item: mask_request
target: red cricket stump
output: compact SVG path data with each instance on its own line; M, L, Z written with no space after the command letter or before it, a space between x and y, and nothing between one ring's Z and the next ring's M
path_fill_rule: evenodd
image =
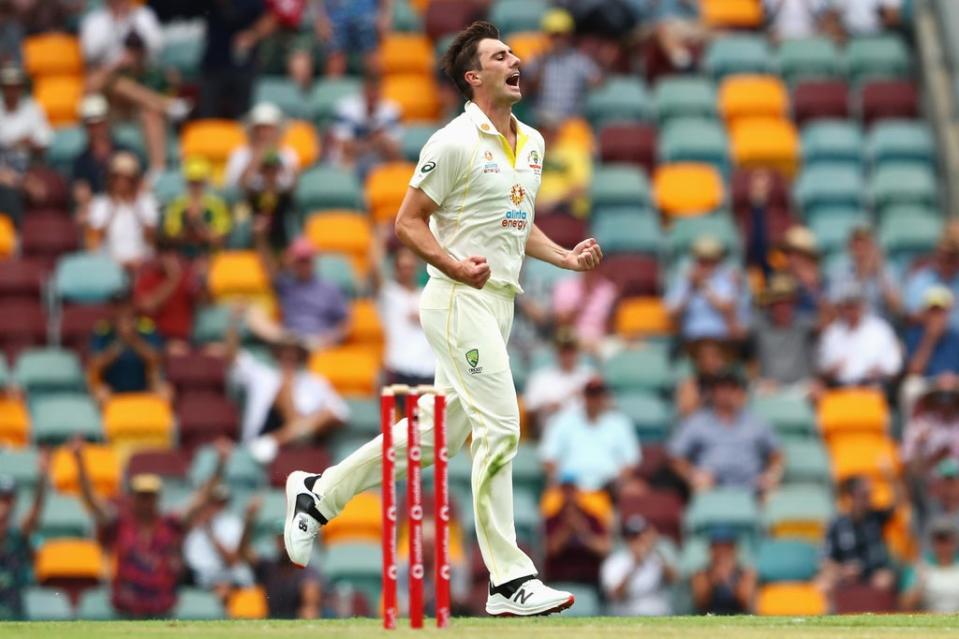
M384 388L381 397L382 459L382 543L383 565L382 569L384 620L384 629L395 629L398 615L397 604L396 525L397 517L395 475L395 450L393 444L392 424L395 414L395 395L391 389Z
M451 568L449 561L449 525L450 513L448 487L448 454L445 425L445 397L437 393L435 397L434 424L434 455L435 501L434 513L436 554L435 559L435 608L437 628L447 628L451 614L450 591Z
M409 525L409 603L410 624L412 628L423 628L423 597L424 573L422 539L423 508L421 478L421 454L417 407L418 395L414 390L406 395L407 437L407 505Z

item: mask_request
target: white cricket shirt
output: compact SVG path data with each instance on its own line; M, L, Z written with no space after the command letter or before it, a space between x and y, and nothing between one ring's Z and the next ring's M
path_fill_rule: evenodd
M421 190L439 206L430 221L430 228L440 244L452 258L460 260L473 255L486 257L492 273L486 287L513 294L522 292L519 280L527 239L534 220L535 198L540 184L545 145L541 133L511 117L516 126L516 153L480 108L468 101L463 113L433 135L424 147L410 185ZM430 265L428 271L432 278L450 279Z

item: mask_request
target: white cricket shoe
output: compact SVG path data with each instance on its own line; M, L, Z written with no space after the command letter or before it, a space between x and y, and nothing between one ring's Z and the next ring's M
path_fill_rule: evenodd
M574 597L571 593L554 589L547 586L539 579L534 578L521 583L512 593L500 591L496 593L491 585L486 606L486 612L491 615L498 616L528 616L547 615L565 610L573 605Z
M305 568L308 563L312 553L314 541L321 525L325 520L316 508L318 498L306 485L305 480L317 474L300 471L294 471L288 475L285 486L286 494L286 515L284 523L284 545L290 561L298 567Z

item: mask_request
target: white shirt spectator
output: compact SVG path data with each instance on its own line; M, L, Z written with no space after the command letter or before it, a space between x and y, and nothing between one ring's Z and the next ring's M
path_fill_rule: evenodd
M615 616L663 616L672 614L669 589L666 579L663 559L658 552L649 552L641 565L637 566L635 556L628 548L624 548L609 556L601 565L600 582L605 593L610 594L630 575L624 599L620 601L610 601L609 612Z
M773 34L780 40L808 38L817 35L817 23L826 5L827 0L763 0L766 19L772 23L771 29Z
M557 406L559 411L574 405L580 400L580 394L584 386L596 373L592 367L586 364L581 364L571 371L565 371L557 365L538 369L529 377L524 395L524 407L530 411L538 411L551 406Z
M880 9L900 9L902 5L902 0L830 0L830 6L838 12L845 30L851 35L872 35L883 31L884 27L880 14Z
M199 587L208 588L221 583L228 583L240 586L253 586L254 577L250 566L244 562L239 562L232 566L227 566L215 548L206 529L202 527L196 527L189 532L184 540L183 547L184 558L188 566L193 570ZM244 524L239 517L224 509L215 515L210 523L210 531L222 547L234 552L240 543Z
M840 320L833 321L826 329L821 338L819 348L819 367L821 371L828 371L838 367L836 378L841 384L854 384L862 382L873 376L874 372L878 370L883 376L891 376L899 372L902 365L902 356L899 344L892 329L886 321L869 314L863 316L858 325L854 328Z
M231 378L234 383L242 387L246 394L244 410L241 425L241 437L245 443L258 437L281 386L281 379L279 371L271 365L259 360L249 352L241 351L237 355L231 371ZM300 370L293 379L292 399L295 410L302 415L309 414L324 409L330 410L336 417L344 421L349 417L349 407L325 379L306 370Z
M383 130L389 137L399 140L401 133L400 119L401 113L399 107L394 102L384 99L379 101L371 116L368 111L366 99L363 95L352 95L340 100L336 108L335 122L331 129L333 136L340 141L347 141L366 137L376 130Z
M245 145L235 149L229 156L225 173L225 186L229 188L239 187L241 177L253 157L251 146ZM278 179L278 183L281 189L286 190L291 189L295 183L299 166L298 156L292 148L284 146L277 150L282 164ZM253 175L252 188L257 189L262 188L262 174L258 172Z
M89 226L104 233L104 249L116 261L122 264L139 261L152 255L152 248L147 241L146 234L147 228L154 228L158 224L159 216L158 205L151 193L141 193L133 203L118 202L105 195L96 196L91 203L89 214Z
M92 11L83 19L80 29L80 38L83 55L88 65L97 66L112 64L118 60L124 51L124 41L133 30L143 39L149 59L155 57L162 47L163 36L160 24L151 8L144 6L136 6L119 19L108 7Z
M7 111L4 102L0 99L0 149L9 149L25 139L39 147L48 147L53 137L53 131L49 124L43 109L30 97L21 96L15 110Z
M419 377L432 377L435 372L435 355L427 340L419 320L419 302L422 289L409 290L393 280L388 280L383 285L379 298L379 311L386 335L386 352L385 359L386 367L392 372Z

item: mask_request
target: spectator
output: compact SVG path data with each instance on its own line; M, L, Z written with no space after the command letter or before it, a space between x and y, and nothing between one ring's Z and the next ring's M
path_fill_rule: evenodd
M39 457L38 479L31 506L18 525L16 518L17 485L13 477L8 475L0 475L0 620L9 621L23 618L23 610L22 593L31 582L32 557L31 538L37 528L44 505L47 487L48 462L45 453Z
M691 584L694 607L699 614L727 615L742 614L750 611L757 587L757 576L755 571L742 565L738 557L735 531L724 527L718 527L711 532L710 539L708 565L694 574L691 579Z
M163 235L178 248L187 257L191 259L207 255L223 246L232 228L232 218L226 202L214 192L209 183L212 173L212 167L205 158L196 157L185 160L183 173L187 183L187 189L185 193L177 197L167 206L163 221Z
M225 176L225 186L238 188L248 193L258 193L264 191L267 186L267 172L277 170L275 184L269 186L282 192L290 192L295 185L298 168L298 159L295 151L290 147L282 144L283 113L277 106L271 103L263 102L256 105L250 112L248 118L248 143L233 150L228 159Z
M757 168L749 172L748 193L748 215L740 224L743 230L743 235L747 238L746 247L745 263L748 269L759 269L765 277L769 277L772 269L769 263L769 256L771 252L771 241L770 219L771 215L770 202L773 186L773 178L771 169Z
M679 326L679 332L684 341L691 341L706 338L726 340L743 338L749 321L748 308L748 293L740 274L732 267L722 264L726 251L718 240L710 236L701 236L692 245L693 263L685 269L666 294L665 303L675 325Z
M547 425L540 448L548 483L554 486L560 477L565 477L582 490L600 490L616 484L626 485L641 459L640 447L631 421L622 413L610 407L609 391L602 379L595 377L585 384L582 393L583 401L581 406L573 406L558 415Z
M928 487L926 479L940 461L949 458L959 459L959 389L954 385L944 386L931 389L920 398L916 415L909 417L903 434L902 457L913 477L921 480L920 485L923 489Z
M763 6L771 37L778 41L810 38L818 35L825 6L825 0L763 0Z
M893 482L896 495L893 507L880 510L872 507L872 488L870 480L863 476L852 476L843 481L840 490L841 496L847 501L848 509L846 513L838 515L828 526L825 542L823 567L817 579L822 588L830 593L846 584L868 584L875 588L890 590L895 586L895 575L891 558L883 537L883 527L893 517L895 508L901 499L898 483Z
M573 18L566 10L556 8L547 12L542 18L542 29L549 37L549 47L528 64L524 71L531 76L531 83L537 95L535 110L539 121L554 124L559 124L571 118L580 116L584 113L585 100L589 89L602 83L602 72L591 58L576 47L573 38L575 26Z
M959 532L954 521L948 518L937 518L930 527L931 552L916 565L908 568L903 578L900 606L904 611L920 611L945 614L953 614L959 612Z
M547 515L545 522L545 571L547 578L553 581L574 582L596 586L599 582L599 569L602 561L609 553L612 547L611 534L607 519L589 505L588 496L581 492L572 477L563 477L558 486L559 504L554 513Z
M720 340L705 338L690 342L687 346L693 365L693 374L680 382L676 390L676 409L678 418L686 418L701 409L709 402L709 393L712 381L715 376L734 364L731 345Z
M781 480L783 471L783 458L777 439L769 426L745 407L746 397L744 377L733 369L728 369L713 378L710 406L694 414L684 421L668 445L673 468L692 490L703 491L718 486L737 486L752 489L765 493L775 488Z
M904 285L903 299L905 311L910 321L921 321L926 291L934 285L940 285L949 289L954 299L959 291L959 225L950 224L945 229L935 251L931 264L918 269L907 278ZM950 323L953 328L959 329L959 306L953 305L950 314Z
M796 288L794 280L786 274L776 274L769 281L761 301L765 312L758 315L753 334L754 353L758 367L758 388L765 391L793 389L804 395L812 389L810 385L815 375L815 351L816 325L812 318L796 315Z
M84 127L86 142L84 150L72 160L73 199L77 206L77 221L84 225L88 218L88 208L93 198L104 193L108 182L110 161L120 151L129 151L112 137L108 120L109 105L104 97L98 93L85 96L81 101L78 110Z
M837 41L842 42L850 37L859 36L876 35L887 29L897 28L900 24L900 13L903 0L833 0L823 14L823 30L832 35Z
M877 245L871 229L868 225L862 225L852 229L847 244L847 253L839 264L831 271L829 279L833 284L850 281L855 283L862 289L867 305L872 312L890 320L900 314L902 307L896 276L885 262L881 247Z
M237 309L227 334L227 361L231 363L230 378L246 394L241 424L241 439L250 446L250 451L257 460L266 463L273 460L281 446L328 432L346 422L349 414L349 408L325 379L304 368L310 352L294 336L288 336L272 344L272 353L277 365L273 366L262 361L246 350L239 350L238 320L242 309Z
M88 370L88 381L92 394L101 403L105 403L114 393L141 392L152 391L168 398L172 396L172 391L162 377L161 362L162 340L153 321L137 314L132 298L126 293L115 296L111 303L111 318L98 323L94 330L90 344L91 355Z
M397 104L382 96L382 77L377 73L368 69L363 79L363 93L347 96L341 99L336 108L336 120L332 130L334 145L332 157L344 167L355 168L362 182L373 167L383 162L401 160L400 140L402 132L400 124L400 110Z
M280 270L266 242L263 226L254 229L256 245L276 292L282 317L282 324L278 324L258 306L251 307L247 320L250 330L259 337L267 341L276 341L287 333L291 333L304 342L310 351L334 346L345 338L349 321L349 311L343 295L335 285L319 277L314 270L315 251L309 241L304 236L295 240L286 252L287 269Z
M906 327L904 337L906 356L906 377L901 388L901 396L904 414L911 415L913 405L917 397L930 387L939 383L954 384L959 374L959 331L950 325L949 318L954 302L953 294L945 286L935 285L926 290L921 324L914 324Z
M575 332L583 349L589 352L594 352L601 347L603 341L607 334L611 316L617 296L616 286L597 269L592 269L563 279L556 284L553 293L553 308L557 325L571 327Z
M546 157L535 161L531 158L530 165L534 171L541 170L541 181L537 196L537 209L548 215L554 213L562 213L571 214L578 218L586 218L590 212L589 191L593 167L593 158L589 148L573 136L560 135L559 129L550 122L542 122L539 127L549 151Z
M528 418L538 433L544 432L547 424L553 416L574 406L579 401L585 385L596 374L593 367L582 360L577 339L573 331L566 329L561 329L554 334L555 362L550 365L541 367L533 372L526 383L523 399Z
M18 222L23 214L23 191L34 187L26 174L35 155L45 150L52 140L53 132L42 109L32 98L24 95L26 79L20 67L8 65L0 67L0 132L0 211Z
M194 581L199 587L214 591L225 603L233 588L253 587L254 581L252 569L242 551L247 546L261 504L259 497L253 497L247 505L242 519L231 511L229 507L231 496L230 489L224 484L218 483L210 491L208 501L200 506L183 541L183 555L186 566L191 570Z
M189 342L193 326L193 317L196 304L202 293L202 283L194 267L178 253L175 246L167 240L161 239L155 256L141 265L136 272L133 285L134 304L138 312L153 322L157 333L163 340L167 353L186 354L189 350Z
M230 453L230 442L217 442L217 464L213 474L193 496L181 515L161 513L159 506L163 485L161 477L151 474L137 474L129 479L129 494L116 503L110 503L95 495L82 449L82 441L76 439L71 446L77 469L82 500L95 521L100 541L115 559L111 598L113 606L123 617L148 618L167 615L174 608L183 565L181 546L183 531L188 530L213 489L222 479L226 462Z
M651 17L653 28L653 38L652 47L647 51L646 60L647 79L652 83L660 75L689 72L693 70L705 41L709 35L700 18L699 3L694 0L659 0Z
M884 385L889 384L902 367L902 357L900 347L893 330L885 320L868 313L862 291L855 283L847 282L837 287L835 294L837 317L823 330L818 349L818 367L820 374L826 383L833 386Z
M326 75L337 77L346 74L349 55L362 57L364 68L369 69L375 67L377 60L376 55L379 42L388 32L392 23L393 9L393 0L324 0L315 4L318 13L315 25L317 37L326 44Z
M641 515L635 514L628 517L622 525L622 535L627 545L606 558L601 567L601 582L603 591L609 603L609 614L616 616L664 616L672 614L671 594L668 587L678 579L678 570L658 546L659 536L656 528Z
M106 0L103 6L95 8L86 14L80 26L80 37L82 51L87 64L97 69L107 68L123 63L128 53L126 42L131 33L137 33L150 57L158 55L162 47L163 41L162 28L153 10L131 0Z
M786 271L794 280L797 286L796 305L796 312L801 316L820 321L829 311L827 294L828 284L820 269L819 261L820 255L818 244L814 234L807 228L802 226L793 226L786 231L781 248L786 260Z
M282 530L282 522L279 522L276 538L276 556L272 558L257 555L249 542L245 547L245 556L248 563L253 566L256 582L264 588L268 607L269 619L315 619L320 617L322 612L323 594L321 579L313 566L302 568L294 565L287 559Z
M87 223L88 231L88 242L92 248L101 248L123 267L132 269L153 254L152 246L159 217L157 202L151 193L142 189L139 161L133 154L121 151L113 156L110 161L106 192L91 201Z
M949 457L939 462L934 468L933 475L937 481L931 486L932 490L923 491L923 495L931 495L928 505L927 519L945 518L951 521L955 526L959 526L959 457Z
M12 0L0 0L0 66L22 64L22 43L24 36L24 25L22 19L17 14L17 8Z

